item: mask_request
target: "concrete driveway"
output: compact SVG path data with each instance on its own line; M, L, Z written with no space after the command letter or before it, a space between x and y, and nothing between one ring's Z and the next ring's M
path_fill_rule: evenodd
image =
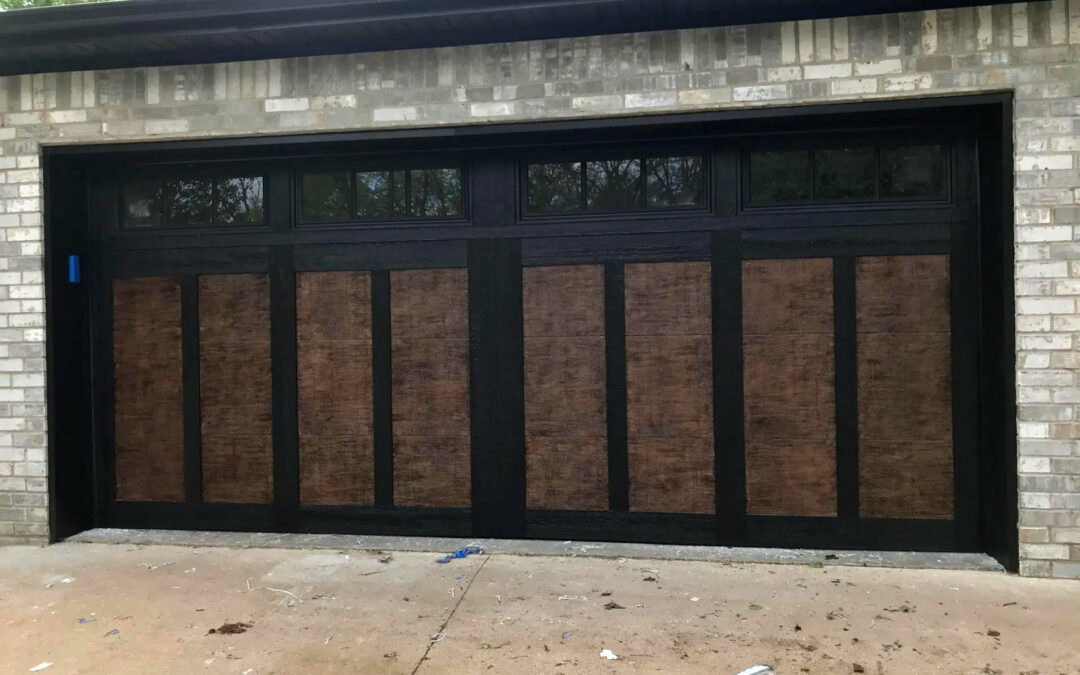
M178 547L68 543L44 548L0 547L0 673L25 673L48 662L42 673L498 673L704 673L728 675L758 663L771 663L780 675L811 673L989 673L1043 675L1080 672L1080 582L1023 579L995 572L877 569L814 564L783 565L508 555L474 556L440 565L431 553ZM618 660L600 657L607 648Z

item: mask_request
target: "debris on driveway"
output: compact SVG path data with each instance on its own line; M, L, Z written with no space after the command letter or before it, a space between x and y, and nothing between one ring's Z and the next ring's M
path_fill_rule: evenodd
M611 610L624 609L626 608L613 601L610 601L604 606L605 610Z
M775 672L771 666L767 665L756 665L742 671L735 675L775 675Z
M30 672L38 672L46 669L54 665L50 662L43 662L31 668L30 667Z
M610 649L605 648L601 650L600 656L602 659L613 660L617 660L618 656L613 653Z
M240 634L245 633L248 629L252 627L252 624L243 622L230 623L226 622L221 626L217 628L211 628L207 634L219 634L223 635Z
M470 555L481 555L485 552L483 548L476 546L467 546L436 560L437 563L444 564L451 562L451 560L464 558Z

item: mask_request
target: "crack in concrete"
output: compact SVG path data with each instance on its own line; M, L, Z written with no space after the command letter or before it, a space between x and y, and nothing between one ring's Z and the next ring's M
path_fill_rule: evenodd
M472 585L483 569L487 562L492 558L488 554L471 578L449 614L435 634L436 636L445 632L446 628L467 595ZM429 653L436 643L429 639L429 643L424 653L410 675L416 675L423 664L428 658Z

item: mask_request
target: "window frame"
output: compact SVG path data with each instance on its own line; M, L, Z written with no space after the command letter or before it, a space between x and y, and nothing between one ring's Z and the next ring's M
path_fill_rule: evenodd
M870 132L787 134L771 137L742 139L738 144L738 211L747 213L800 212L900 209L955 205L958 174L955 143L942 135L919 134L907 127L887 134L888 130L877 130ZM942 191L936 195L911 197L881 197L881 151L886 148L918 147L916 146L939 146L942 150ZM781 152L786 151L810 151L809 177L810 199L768 203L754 203L752 192L751 159L754 152ZM874 198L817 199L817 151L846 149L844 148L871 148L874 152Z
M116 174L111 181L110 201L116 213L105 228L108 234L120 237L174 235L188 235L204 233L246 233L265 232L271 229L269 189L270 178L268 173L253 163L220 165L194 164L181 165L130 167ZM212 182L211 212L216 214L218 203L217 181L237 178L259 178L262 183L262 217L260 221L244 224L214 222L206 225L173 226L170 205L174 192L170 185L175 182L187 180L207 180ZM126 211L125 189L130 183L158 183L162 191L160 219L160 225L149 227L125 227Z
M524 152L519 155L517 165L517 215L519 224L595 220L632 219L651 219L682 216L689 214L707 214L713 211L714 194L712 161L715 154L715 138L702 138L696 144L683 138L670 143L622 146L602 145L570 149L553 149ZM697 157L701 164L701 203L697 204L651 207L647 206L648 160L660 158L680 158ZM579 209L554 212L530 212L528 208L528 169L532 164L577 163L581 165ZM588 161L638 160L642 163L640 168L638 205L630 208L614 209L588 209Z
M295 163L292 168L290 180L295 197L292 216L295 230L324 229L399 227L410 225L429 226L462 225L470 221L469 163L466 156L457 155L419 154L400 157L376 156L360 158L346 158L318 161L308 160ZM357 204L357 173L383 171L405 171L405 193L404 198L407 212L412 207L411 172L426 169L458 169L460 177L460 214L449 216L422 216L408 215L383 218L361 218L356 214ZM317 219L305 219L303 212L303 180L305 175L345 173L349 179L349 216L345 218Z

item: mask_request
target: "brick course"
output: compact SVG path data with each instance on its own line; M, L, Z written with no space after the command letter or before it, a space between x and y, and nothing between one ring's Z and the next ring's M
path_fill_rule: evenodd
M42 542L47 536L45 425L41 145L50 144L288 133L654 113L1011 90L1015 92L1015 204L1021 574L1080 578L1080 243L1080 0L1056 0L929 12L408 51L221 64L0 77L0 542Z

